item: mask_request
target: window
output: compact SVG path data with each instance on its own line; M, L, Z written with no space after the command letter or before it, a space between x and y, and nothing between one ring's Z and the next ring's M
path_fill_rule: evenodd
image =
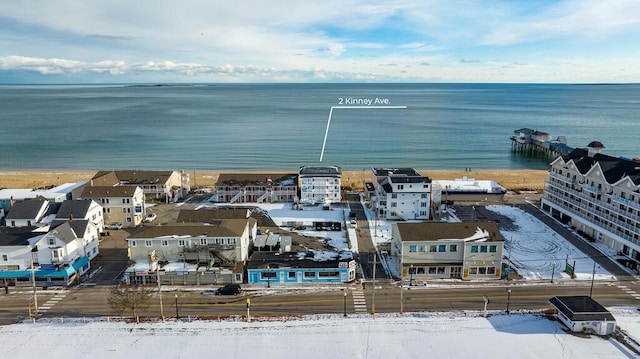
M181 246L185 246L185 240L178 240L178 245Z
M295 279L296 277L296 272L292 271L289 271L288 274L288 279Z
M137 245L136 241L135 240L131 240L133 241L130 241L130 246L132 247L136 247Z
M414 270L415 274L422 275L426 274L425 273L425 267L416 267Z
M438 267L437 268L437 274L444 274L445 272L445 268L444 266L440 266Z
M457 245L455 244L451 244L449 247L449 252L457 252Z
M416 252L417 248L416 245L410 245L409 248L409 252L414 253L412 252Z
M152 247L152 241L150 240L145 240L145 247Z
M396 199L397 197L397 193L396 195L395 193L391 195L392 200L393 199Z
M495 273L495 267L487 267L487 274L489 274L494 275Z
M446 252L446 245L444 244L440 245L438 245L438 252Z
M404 185L398 185L398 190L403 190L404 189Z
M395 202L391 202L390 207L397 207L397 203Z
M430 245L429 250L429 252L437 252L437 245Z
M418 252L425 252L425 246L423 245L418 245L417 248Z
M277 272L268 269L265 271L261 272L261 279L273 279L277 277Z
M200 244L203 245L207 245L207 238L200 238Z
M478 246L476 245L472 245L471 248L471 253L478 253Z
M320 278L336 278L340 277L340 273L337 271L322 271L317 273Z
M2 257L3 261L6 262L8 261L8 256L5 254L3 254Z
M48 238L48 244L51 245L55 245L55 238Z
M168 246L168 240L162 240L161 242L161 246L165 247Z
M469 270L469 274L476 275L478 271L478 267L470 267Z
M481 245L480 248L480 252L483 253L487 253L487 246L485 245Z
M478 267L478 274L484 275L485 273L486 275L486 267Z
M489 248L489 252L492 253L496 253L497 251L497 245L490 245Z
M428 274L436 274L436 267L428 267Z
M132 222L132 218L131 217L127 217L126 220L126 222L131 223Z
M424 208L427 207L427 203L425 202L421 202L420 205L420 207Z
M316 273L315 272L305 271L304 274L304 278L309 279L315 279L316 275Z

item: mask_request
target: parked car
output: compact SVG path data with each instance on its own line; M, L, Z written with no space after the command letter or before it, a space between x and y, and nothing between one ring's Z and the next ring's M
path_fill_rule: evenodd
M153 222L157 217L158 216L154 213L149 213L144 219L143 221L147 223Z
M108 229L114 230L118 230L123 228L123 224L118 222L114 222L114 223L107 224L106 227Z
M241 293L241 286L237 284L227 284L217 289L216 292L217 295L237 295Z

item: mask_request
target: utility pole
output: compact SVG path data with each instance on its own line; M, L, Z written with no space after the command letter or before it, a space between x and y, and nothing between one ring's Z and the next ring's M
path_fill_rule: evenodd
M374 316L376 312L375 305L375 289L376 269L376 253L374 253L373 269L372 291L372 313Z
M163 307L163 303L161 287L161 283L159 273L159 266L157 262L156 263L156 269L157 279L159 298L160 309L162 321L166 320L165 319Z
M35 272L33 257L32 255L31 262L31 274L34 302L34 314L33 319L34 317L34 323L38 318L38 308L37 293L36 289Z
M596 267L596 263L594 259L592 274L591 284L590 288L590 292L589 296L591 299L593 290L595 274Z

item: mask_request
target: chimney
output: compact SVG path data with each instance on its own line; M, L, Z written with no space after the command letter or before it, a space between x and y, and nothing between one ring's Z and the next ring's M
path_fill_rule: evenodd
M69 220L73 220L74 219L73 214L69 214Z

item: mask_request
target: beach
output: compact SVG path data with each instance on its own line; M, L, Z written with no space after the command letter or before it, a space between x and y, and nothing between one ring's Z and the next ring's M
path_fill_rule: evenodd
M521 169L515 170L506 169L496 170L474 170L417 170L421 175L429 177L433 180L451 180L465 177L480 180L491 180L497 182L508 190L515 191L536 191L541 192L544 187L544 182L548 175L548 170ZM58 171L48 170L2 170L0 174L0 188L43 188L63 184L90 180L97 171L91 170L62 170ZM267 174L286 173L282 171L263 171L197 171L189 172L191 187L213 187L221 173L263 173ZM366 171L342 171L342 187L349 187L362 190L362 182L371 180L371 172L368 168Z

